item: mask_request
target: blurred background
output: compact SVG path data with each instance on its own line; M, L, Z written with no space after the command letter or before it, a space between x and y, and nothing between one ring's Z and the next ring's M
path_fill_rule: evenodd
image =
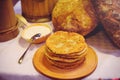
M13 5L15 5L17 1L20 1L18 0L11 0L13 1Z

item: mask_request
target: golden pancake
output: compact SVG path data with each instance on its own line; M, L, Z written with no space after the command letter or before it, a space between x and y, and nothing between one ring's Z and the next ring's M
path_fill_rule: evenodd
M84 57L85 57L85 56L87 53L87 48L84 50L80 52L68 54L55 54L48 49L47 50L45 46L46 51L45 49L45 55L50 59L55 61L68 62L74 62L79 60Z
M67 62L63 62L57 61L52 60L47 57L46 58L49 63L50 64L59 68L66 69L72 69L77 67L83 63L85 59L85 57L81 58L81 59L74 62L69 62L71 63Z
M81 55L86 51L88 46L87 47L87 43L86 46L82 51L78 52L71 53L65 54L56 54L53 52L46 46L45 47L46 50L49 55L56 56L56 57L59 56L62 58L63 57L64 59L64 57L69 59L70 58L75 58Z
M46 45L53 53L58 54L68 54L82 51L82 49L83 51L86 46L85 40L83 36L77 33L73 32L58 31L54 33L55 34L50 35L46 41Z

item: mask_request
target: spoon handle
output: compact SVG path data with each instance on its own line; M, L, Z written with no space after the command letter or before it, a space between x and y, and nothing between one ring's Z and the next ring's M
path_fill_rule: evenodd
M32 44L31 42L21 57L19 58L18 63L21 64L23 60L26 53Z
M22 15L18 14L16 14L16 16L20 25L20 27L22 27L23 29L27 28L25 27L30 25L29 21L28 23L27 21Z

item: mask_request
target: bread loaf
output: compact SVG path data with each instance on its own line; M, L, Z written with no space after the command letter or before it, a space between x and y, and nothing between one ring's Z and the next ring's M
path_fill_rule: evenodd
M79 33L85 36L86 35L92 31L96 26L97 25L97 21L96 17L95 12L92 5L90 0L59 0L53 10L52 15L52 21L55 28L55 31L62 30L64 31L75 32Z
M120 48L120 0L93 0L93 3L95 7L97 13L100 19L100 21L101 21L106 32L113 42Z

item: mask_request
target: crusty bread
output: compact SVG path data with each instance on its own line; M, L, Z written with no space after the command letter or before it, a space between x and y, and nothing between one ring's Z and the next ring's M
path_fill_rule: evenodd
M120 48L120 0L93 0L93 3L95 7L97 13L100 19L100 21L101 21L106 32L113 42Z
M93 7L91 4L90 0L70 0L62 1L64 0L59 0L55 7L54 8L52 14L52 21L55 28L55 31L61 30L80 33L81 34L85 36L86 35L89 33L96 27L97 23L96 15L95 15Z

